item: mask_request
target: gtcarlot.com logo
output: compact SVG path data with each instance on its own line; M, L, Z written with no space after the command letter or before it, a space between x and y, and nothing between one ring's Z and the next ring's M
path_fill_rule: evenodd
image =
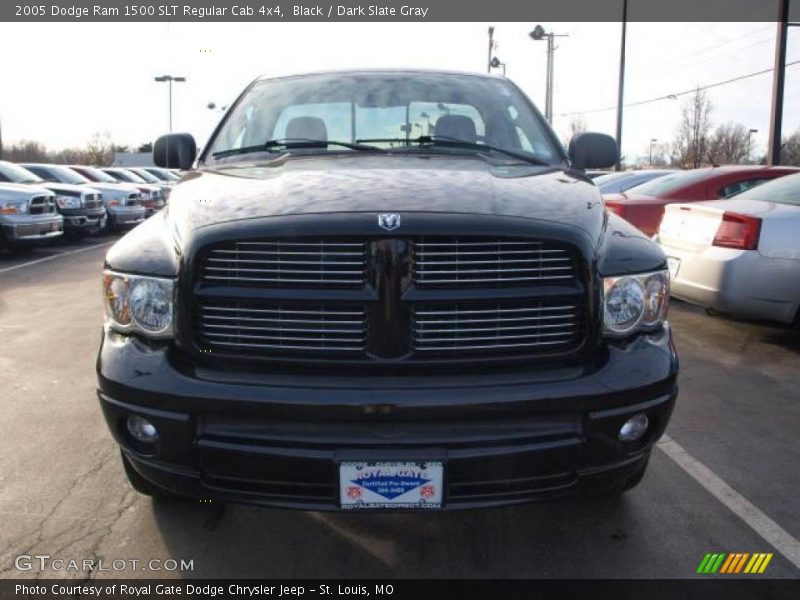
M773 553L707 553L696 570L697 574L759 574L764 573L773 556Z

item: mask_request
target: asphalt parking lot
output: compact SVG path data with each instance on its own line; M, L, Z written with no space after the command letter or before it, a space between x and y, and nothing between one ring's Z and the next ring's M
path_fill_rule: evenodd
M14 565L15 556L41 554L70 559L191 559L195 570L185 573L128 571L93 572L90 576L205 577L602 577L691 578L706 552L775 552L764 577L800 576L800 441L800 330L709 316L699 309L675 301L670 312L681 360L681 394L666 438L655 451L644 483L621 499L584 498L489 511L429 514L350 515L292 512L238 506L155 502L130 490L96 401L94 364L101 324L100 271L104 254L113 238L93 238L17 256L0 253L0 488L0 576L7 578L42 576L86 577L85 572L19 572Z

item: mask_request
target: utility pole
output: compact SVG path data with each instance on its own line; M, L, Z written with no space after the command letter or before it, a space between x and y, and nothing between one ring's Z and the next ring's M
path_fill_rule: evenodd
M490 73L491 71L492 54L494 46L493 38L494 32L494 27L489 25L488 30L488 45L487 68L487 73Z
M621 168L622 144L623 110L624 89L625 67L626 43L627 17L627 0L623 0L622 25L621 40L618 94L616 132L616 139L618 152L615 170L620 172Z
M788 20L789 0L779 0L779 8L776 41L774 74L773 79L772 102L769 135L769 144L767 160L767 165L779 165L781 161L780 155L781 147L784 92Z
M168 102L169 120L169 132L171 133L173 129L172 124L172 82L185 82L187 78L180 76L164 75L162 76L156 77L153 79L157 82L167 82L169 86L169 98Z

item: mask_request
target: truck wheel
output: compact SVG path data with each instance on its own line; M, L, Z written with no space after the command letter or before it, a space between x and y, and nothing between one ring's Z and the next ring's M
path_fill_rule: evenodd
M183 497L160 488L154 485L145 479L134 469L129 460L121 450L121 457L125 473L130 483L134 490L140 493L154 498L175 500L183 498Z

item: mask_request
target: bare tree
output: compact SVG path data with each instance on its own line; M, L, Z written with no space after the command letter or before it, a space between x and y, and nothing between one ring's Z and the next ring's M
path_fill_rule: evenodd
M114 155L113 146L110 139L110 134L107 132L95 132L87 145L85 150L86 154L86 163L91 165L106 166L110 166L113 162Z
M564 146L568 146L571 139L580 133L587 131L588 127L586 120L582 114L572 115L570 121L568 134L564 142Z
M781 151L781 164L788 165L800 166L800 128L790 136L784 139Z
M4 153L5 159L14 162L44 162L48 160L48 155L46 147L41 143L31 140L23 140L11 145L5 149Z
M682 109L681 122L676 133L676 137L673 143L673 161L683 168L696 168L700 166L706 161L709 147L709 131L711 127L710 114L712 110L712 105L705 91L699 88L688 98Z
M717 127L709 142L709 157L716 164L739 164L749 162L749 129L743 125L738 123L728 122Z

